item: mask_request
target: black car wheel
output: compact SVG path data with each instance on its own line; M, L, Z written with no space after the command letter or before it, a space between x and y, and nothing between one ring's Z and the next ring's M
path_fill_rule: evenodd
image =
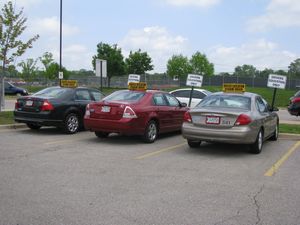
M201 142L201 141L187 140L187 142L189 146L189 147L194 148L196 148L200 146Z
M41 128L41 126L39 125L27 123L27 125L26 123L27 127L33 130L37 130Z
M256 140L251 146L250 144L251 151L252 153L257 154L261 153L263 144L263 133L262 129L260 129L257 136Z
M152 143L157 139L158 131L157 125L155 121L153 120L151 120L147 125L147 126L145 130L145 134L144 132L143 138L144 142L148 143Z
M71 113L67 115L65 119L64 126L64 131L69 134L71 134L76 133L79 129L79 120L78 115L74 113Z
M104 138L108 137L109 133L96 131L95 134L98 138Z

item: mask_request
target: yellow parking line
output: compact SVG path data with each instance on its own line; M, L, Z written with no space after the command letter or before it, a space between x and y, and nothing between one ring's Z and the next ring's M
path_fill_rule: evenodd
M300 141L299 141L291 147L286 154L284 154L270 169L263 175L266 176L272 176L277 172L279 168L291 155L300 145Z
M183 143L173 146L161 149L161 150L156 151L152 152L139 156L134 159L139 160L154 156L159 154L165 152L169 151L174 150L182 146L186 145L186 143Z

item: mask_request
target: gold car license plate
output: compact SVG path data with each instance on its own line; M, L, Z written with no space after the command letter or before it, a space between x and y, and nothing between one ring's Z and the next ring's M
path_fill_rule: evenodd
M101 111L102 112L110 112L110 107L108 106L102 106Z
M216 125L220 124L220 117L218 116L206 116L206 124L216 124Z

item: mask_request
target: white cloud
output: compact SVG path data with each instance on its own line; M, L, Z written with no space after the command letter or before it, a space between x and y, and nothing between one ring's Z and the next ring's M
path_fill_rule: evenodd
M249 64L254 65L257 69L262 70L266 68L271 68L276 70L281 69L287 69L288 65L299 56L294 53L288 51L280 50L278 45L275 43L266 41L265 39L261 39L250 43L244 44L239 47L228 47L220 45L212 48L211 49L208 55L209 60L215 64L216 72L233 72L235 67L239 65Z
M171 5L178 6L194 6L204 8L210 7L218 4L221 0L165 0L165 2Z
M187 39L179 35L175 36L169 33L169 31L162 27L154 26L152 27L146 27L142 29L138 30L131 30L119 43L124 53L124 56L127 57L130 51L136 51L140 49L147 52L150 57L152 58L155 72L166 72L166 65L167 61L172 55L177 54L185 54L187 47Z
M28 26L28 29L30 29L30 32L34 34L39 34L45 36L50 35L54 35L58 36L59 35L60 25L59 19L55 16L51 17L41 18L39 18L32 20L31 19L30 26ZM79 33L79 28L77 27L66 24L63 24L63 36L70 36Z
M252 32L269 30L273 28L291 27L296 26L300 26L300 1L298 0L272 0L268 6L265 14L252 19L248 22L248 30Z
M27 7L38 4L42 2L42 0L17 0L16 2L17 6L23 7Z

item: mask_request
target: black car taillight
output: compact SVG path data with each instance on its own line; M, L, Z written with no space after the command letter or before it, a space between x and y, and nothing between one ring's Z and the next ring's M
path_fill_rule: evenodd
M44 100L44 101L41 107L41 111L50 111L54 110L54 108L52 104L47 100Z

